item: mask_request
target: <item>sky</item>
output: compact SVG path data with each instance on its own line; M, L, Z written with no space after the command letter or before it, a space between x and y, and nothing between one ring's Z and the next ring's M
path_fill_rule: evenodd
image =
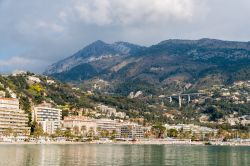
M28 70L37 73L42 73L48 66L73 54L87 45L97 40L102 40L109 43L117 41L124 41L147 46L169 39L189 39L212 38L225 40L250 41L250 23L249 19L250 13L250 0L0 0L0 73L8 73L17 70Z

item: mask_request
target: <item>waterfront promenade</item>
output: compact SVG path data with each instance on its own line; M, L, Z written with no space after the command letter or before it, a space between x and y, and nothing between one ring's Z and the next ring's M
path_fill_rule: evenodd
M85 142L81 142L63 141L42 141L24 142L14 142L16 141L10 142L0 142L0 145L16 144L17 145L25 145L46 144L46 145L53 144L58 144L63 145L63 144L67 145L74 144L105 144L116 145L114 144L129 145L204 145L223 146L250 146L250 142L217 142L199 141L172 141L162 140L158 140L154 139L156 140L150 140L132 141L101 141L97 140Z

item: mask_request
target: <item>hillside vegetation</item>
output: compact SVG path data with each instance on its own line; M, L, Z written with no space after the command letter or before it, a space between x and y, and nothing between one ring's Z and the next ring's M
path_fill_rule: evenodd
M176 93L182 92L185 85L192 84L194 89L202 89L205 87L209 88L216 84L224 84L229 85L238 80L250 80L250 42L241 42L225 41L210 39L202 39L200 40L167 40L155 45L148 47L143 47L126 43L105 44L104 42L98 41L86 47L70 57L52 65L45 73L64 82L69 82L79 84L83 82L88 82L100 78L110 83L109 92L127 95L132 91L136 91L141 90L149 94Z

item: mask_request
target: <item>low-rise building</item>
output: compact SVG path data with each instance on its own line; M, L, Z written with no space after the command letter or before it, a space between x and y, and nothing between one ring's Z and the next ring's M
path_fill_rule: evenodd
M66 128L71 129L71 132L72 130L74 134L80 135L78 134L85 136L90 135L103 137L105 135L114 136L117 138L136 138L136 139L145 137L144 136L144 132L143 127L135 123L125 123L117 120L105 119L95 119L82 116L70 116L68 117L64 117L63 123L63 127Z
M85 136L90 132L96 133L97 124L96 124L95 120L84 116L67 116L69 117L64 117L64 119L62 125L63 128L71 129L74 133L74 134L79 135L83 135Z
M41 82L40 78L39 78L35 76L28 76L28 81L30 81L34 83L40 83Z
M124 119L122 118L126 118L126 113L122 112L117 112L117 111L116 109L105 105L99 104L97 107L97 108L100 112L104 114L109 118L113 116L117 118Z
M177 131L190 132L193 134L200 134L204 135L205 134L212 133L217 134L218 130L206 127L196 125L192 124L183 124L171 125L165 124L165 126L167 130L172 129L176 129Z

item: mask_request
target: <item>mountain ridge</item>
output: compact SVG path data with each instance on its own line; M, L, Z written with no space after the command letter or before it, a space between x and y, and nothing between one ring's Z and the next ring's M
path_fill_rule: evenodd
M133 44L126 42L116 42L112 44L109 44L99 40L96 41L88 45L71 56L62 60L58 61L58 62L51 65L44 73L44 74L49 75L54 73L58 73L66 71L81 64L86 63L93 61L99 60L103 58L108 58L114 56L125 56L129 54L131 53L129 52L134 52L134 50L141 47L141 46Z
M223 84L231 82L240 78L243 79L250 79L250 42L246 42L226 41L214 39L203 38L198 40L184 40L176 39L166 40L154 45L147 47L140 46L124 42L116 42L112 44L107 44L101 41L97 41L98 45L98 49L101 49L99 56L91 61L85 58L84 61L78 61L76 65L67 70L60 72L52 73L48 74L63 81L70 82L77 82L88 81L96 78L100 78L110 82L115 90L116 91L120 91L119 89L127 87L127 94L132 89L126 85L135 86L134 90L140 90L141 84L147 84L151 85L156 89L165 89L176 91L180 91L185 85L190 83L194 85L195 89L199 89L199 87L210 86L214 84ZM130 48L129 52L124 49L124 44L126 48ZM110 48L117 51L113 52L107 50ZM87 47L81 50L85 52ZM88 54L91 58L94 54ZM108 53L113 53L109 55L102 53Z

